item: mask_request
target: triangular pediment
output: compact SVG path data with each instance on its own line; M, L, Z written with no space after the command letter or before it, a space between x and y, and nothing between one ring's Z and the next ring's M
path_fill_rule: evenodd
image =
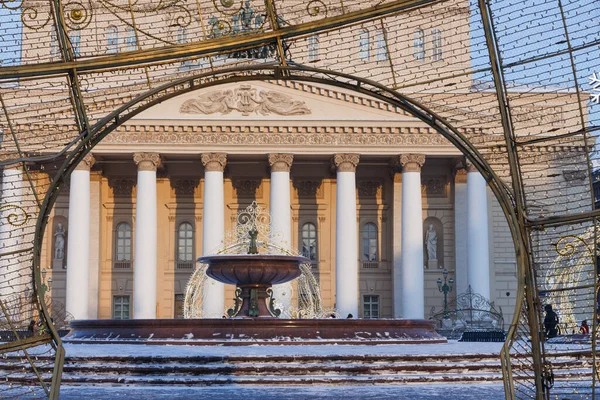
M400 111L386 103L355 93L325 86L310 85L298 82L287 82L282 84L260 81L229 83L201 89L178 96L146 110L134 117L128 124L142 124L149 123L156 124L195 125L201 122L209 124L222 123L225 119L228 123L239 124L259 125L268 121L272 124L311 124L328 122L371 124L397 123L401 121L410 126L423 126L419 120Z

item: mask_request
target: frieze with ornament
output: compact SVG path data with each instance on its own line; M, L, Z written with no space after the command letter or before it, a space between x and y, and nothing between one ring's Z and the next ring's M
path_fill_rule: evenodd
M284 134L276 133L205 133L179 132L175 133L161 132L119 132L108 135L101 144L136 144L140 143L165 144L223 145L316 145L339 146L349 145L366 146L395 146L404 145L427 146L453 146L442 135L396 134L351 134L319 133L288 133Z
M319 198L323 198L323 182L320 180L294 180L293 185L297 192L298 197L313 197L315 196Z
M109 185L113 190L114 196L131 196L133 192L133 188L136 186L136 181L132 179L115 178L113 179L109 179Z
M175 192L176 196L193 196L196 188L199 184L199 179L176 179L171 181L171 185Z
M253 180L232 180L232 185L236 192L238 198L251 198L262 197L261 182L260 180Z
M371 180L367 181L362 180L357 182L357 189L359 196L371 197L376 196L380 196L382 191L383 186L383 182L378 180L374 181Z
M421 183L421 190L422 196L427 197L448 197L448 192L449 186L447 177L443 176L439 177L430 177L422 176Z

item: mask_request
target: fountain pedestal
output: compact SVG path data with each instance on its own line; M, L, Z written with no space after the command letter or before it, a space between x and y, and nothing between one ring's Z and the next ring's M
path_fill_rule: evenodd
M310 262L310 260L300 256L275 255L267 254L223 254L198 257L198 262L208 264L206 274L219 282L236 285L240 299L236 299L236 306L230 316L241 318L270 318L277 317L278 313L272 306L273 302L272 293L269 289L274 284L286 283L300 276L300 264Z

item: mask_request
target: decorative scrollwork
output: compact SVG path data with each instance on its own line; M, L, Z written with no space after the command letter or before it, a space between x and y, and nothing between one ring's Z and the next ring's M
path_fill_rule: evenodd
M241 297L242 291L242 289L238 287L235 291L234 303L233 307L227 310L227 314L229 317L233 317L237 316L240 310L242 303L243 302Z
M221 13L225 15L229 15L230 16L236 14L241 11L244 5L242 0L238 3L234 0L213 0L213 4L217 10Z
M18 227L24 225L29 219L30 215L26 212L24 208L14 204L6 204L1 206L0 207L0 212L5 212L5 210L11 210L13 209L17 211L9 213L6 217L6 222L12 226Z
M593 252L589 246L583 238L573 235L568 235L563 237L562 237L556 242L555 247L557 253L561 256L566 257L570 257L576 252L577 242L585 247L587 254L591 257L593 262ZM571 240L571 242L567 241Z
M323 1L319 0L312 0L307 4L307 8L306 8L309 15L313 17L320 15L324 18L327 17L328 11L326 4Z
M71 30L81 30L85 28L89 25L92 20L93 16L93 7L90 1L85 3L78 1L72 1L64 4L64 20L67 27Z
M279 317L281 314L281 310L275 307L275 301L273 289L269 288L265 291L269 297L269 301L268 306L270 313L275 317Z

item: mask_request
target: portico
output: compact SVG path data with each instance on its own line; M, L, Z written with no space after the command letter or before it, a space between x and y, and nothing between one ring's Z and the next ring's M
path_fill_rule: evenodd
M249 110L230 110L226 126L219 114L191 96L165 102L158 112L145 111L138 119L119 128L94 149L93 175L88 173L88 180L99 179L98 201L91 204L89 213L99 226L91 226L89 220L68 218L69 249L100 249L99 273L88 273L89 288L98 287L97 310L98 318L169 318L179 316L187 280L193 270L195 257L217 251L226 232L232 228L237 211L255 201L271 211L274 242L284 249L296 249L312 260L313 272L319 282L325 307L336 307L342 315L371 318L427 318L430 308L441 304L435 283L444 267L455 277L464 276L461 284L486 288L490 297L495 289L489 278L494 272L493 261L482 253L470 254L461 243L468 241L489 246L487 217L496 205L481 202L488 197L486 186L476 179L476 171L469 170L464 191L456 177L465 173L465 163L458 150L421 122L384 104L324 88L290 83L283 86L259 83L231 89L250 93L277 91L286 96L277 112L269 108L265 115ZM210 281L205 289L210 300L204 303L205 315L218 318L233 301L233 287ZM438 237L435 264L428 259L424 233L432 223ZM72 180L70 194L94 197L89 185ZM297 300L294 286L281 286L279 297L293 306ZM66 271L54 270L54 296L61 298L61 275L68 275L72 259ZM82 208L66 199L58 202L57 212ZM80 285L78 291L67 289L68 297L81 299L87 295ZM78 230L99 231L94 238L70 234ZM487 269L487 276L478 269Z

